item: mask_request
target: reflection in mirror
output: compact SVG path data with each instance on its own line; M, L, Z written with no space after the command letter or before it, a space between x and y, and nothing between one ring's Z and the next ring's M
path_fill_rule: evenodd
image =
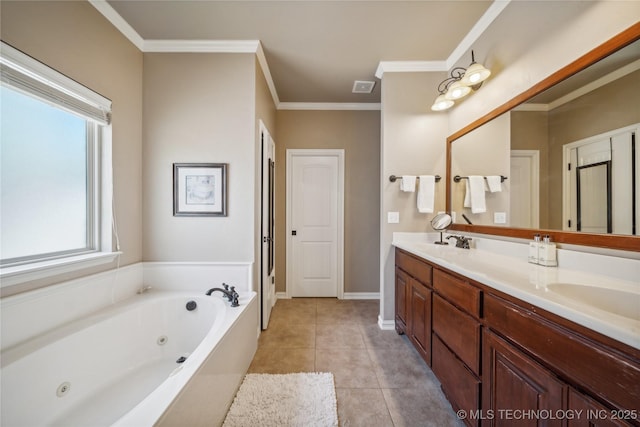
M633 235L640 234L640 102L640 41L636 41L523 103L463 135L450 145L450 176L483 176L504 175L508 177L498 192L483 191L485 209L475 209L464 201L469 198L468 183L450 181L451 212L466 214L474 224L503 227Z
M440 213L435 216L431 221L431 225L433 229L440 232L440 240L435 242L435 244L444 245L449 244L443 240L443 231L447 229L452 223L452 218L449 214L445 213Z

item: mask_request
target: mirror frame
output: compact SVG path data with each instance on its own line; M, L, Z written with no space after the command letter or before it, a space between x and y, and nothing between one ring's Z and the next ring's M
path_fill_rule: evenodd
M446 141L446 176L448 177L446 185L446 211L451 214L451 193L452 189L451 164L451 155L452 143L461 137L502 114L507 112L547 89L586 68L618 50L640 39L640 21L549 76L535 85L448 137ZM482 225L472 225L455 223L450 226L448 230L519 238L532 239L533 235L537 233L550 236L552 240L558 243L592 246L623 250L640 251L640 236L597 234L539 229L516 228Z

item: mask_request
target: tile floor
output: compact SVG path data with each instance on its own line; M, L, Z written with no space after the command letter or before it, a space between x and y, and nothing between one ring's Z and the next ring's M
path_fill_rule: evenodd
M268 329L261 334L257 351L248 372L256 373L333 372L335 380L340 426L398 426L449 426L462 427L463 423L457 419L453 410L441 391L439 382L405 336L400 336L394 331L381 331L376 323L380 305L377 300L340 300L329 298L298 298L287 300L278 300L273 309Z

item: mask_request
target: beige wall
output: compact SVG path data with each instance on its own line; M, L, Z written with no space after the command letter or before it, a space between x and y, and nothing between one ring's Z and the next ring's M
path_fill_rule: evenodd
M433 172L443 174L446 136L454 133L491 111L567 64L635 23L640 12L640 2L606 1L582 2L566 2L558 1L541 6L539 2L511 2L474 44L476 59L492 69L493 74L478 92L474 93L446 113L432 114L429 107L436 95L435 88L447 75L432 73L385 73L382 80L382 174L381 273L381 320L392 324L394 316L394 296L393 253L391 245L393 231L430 231L426 221L404 221L402 200L395 190L391 191L386 180L389 174L417 173L402 165L412 166L420 159L442 159L442 169L434 168ZM400 211L401 225L386 225L386 212L390 210ZM456 64L465 67L470 63L466 56ZM540 19L533 25L526 25L536 17ZM418 124L422 122L430 123L428 128ZM437 209L445 209L443 203Z
M4 1L0 3L1 16L0 33L2 40L110 99L113 103L113 153L114 205L118 226L122 253L120 266L142 261L142 174L141 170L142 138L142 53L117 30L88 2L72 1L68 2ZM2 296L111 268L116 264L109 266L25 284L4 290Z
M540 178L539 189L539 228L546 229L550 227L549 216L549 188L552 184L550 179L549 162L548 123L548 112L526 111L515 111L511 113L511 150L539 150L539 174Z
M255 63L253 54L209 53L146 53L144 57L144 153L142 165L144 173L144 261L222 261L253 262L254 256L256 139L255 134ZM172 210L173 197L172 164L189 163L228 163L228 217L174 217Z
M486 176L495 175L503 175L508 177L510 173L510 137L511 121L508 113L465 135L452 146L451 161L451 178L457 175L463 176L476 175ZM509 180L502 183L502 191L494 193L485 192L486 213L472 213L471 208L464 208L463 203L466 192L466 180L462 180L457 183L452 181L452 212L456 213L456 223L466 223L461 216L462 212L475 224L494 225L494 212L508 212L510 199L510 184Z
M382 283L381 290L381 315L383 320L392 321L394 314L394 251L391 245L393 232L431 232L430 221L437 212L445 210L445 160L447 128L448 123L446 114L433 113L430 109L430 102L435 96L434 89L445 76L432 73L388 73L383 76L382 87L382 97L381 172L379 184L381 193L380 224L380 274ZM398 176L403 175L439 174L444 179L436 185L435 214L423 214L417 212L416 203L416 193L406 193L400 192L399 180L392 184L388 177L393 174ZM399 224L387 224L387 213L391 211L399 212L400 220Z
M543 3L532 1L519 1L510 3L473 45L476 59L492 70L492 75L478 92L471 95L450 111L450 135L534 85L579 57L637 22L640 15L640 1L552 1ZM457 65L467 67L470 59L466 55Z
M379 292L379 271L378 267L379 251L379 218L378 214L380 201L379 185L380 157L379 145L380 137L380 111L297 111L279 110L277 114L276 163L276 242L281 242L276 245L276 290L284 293L286 289L286 241L286 149L345 149L345 263L344 292Z

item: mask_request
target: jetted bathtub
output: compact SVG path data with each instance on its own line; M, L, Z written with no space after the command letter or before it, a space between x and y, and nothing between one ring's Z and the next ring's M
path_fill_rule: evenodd
M171 424L172 417L182 417L186 411L208 425L220 424L255 351L257 324L257 305L254 293L241 294L239 307L234 308L218 293L212 295L152 290L4 350L1 355L1 423L2 427L59 425L64 426L146 426ZM202 386L209 390L208 403L218 410L214 413L188 396L199 396Z

